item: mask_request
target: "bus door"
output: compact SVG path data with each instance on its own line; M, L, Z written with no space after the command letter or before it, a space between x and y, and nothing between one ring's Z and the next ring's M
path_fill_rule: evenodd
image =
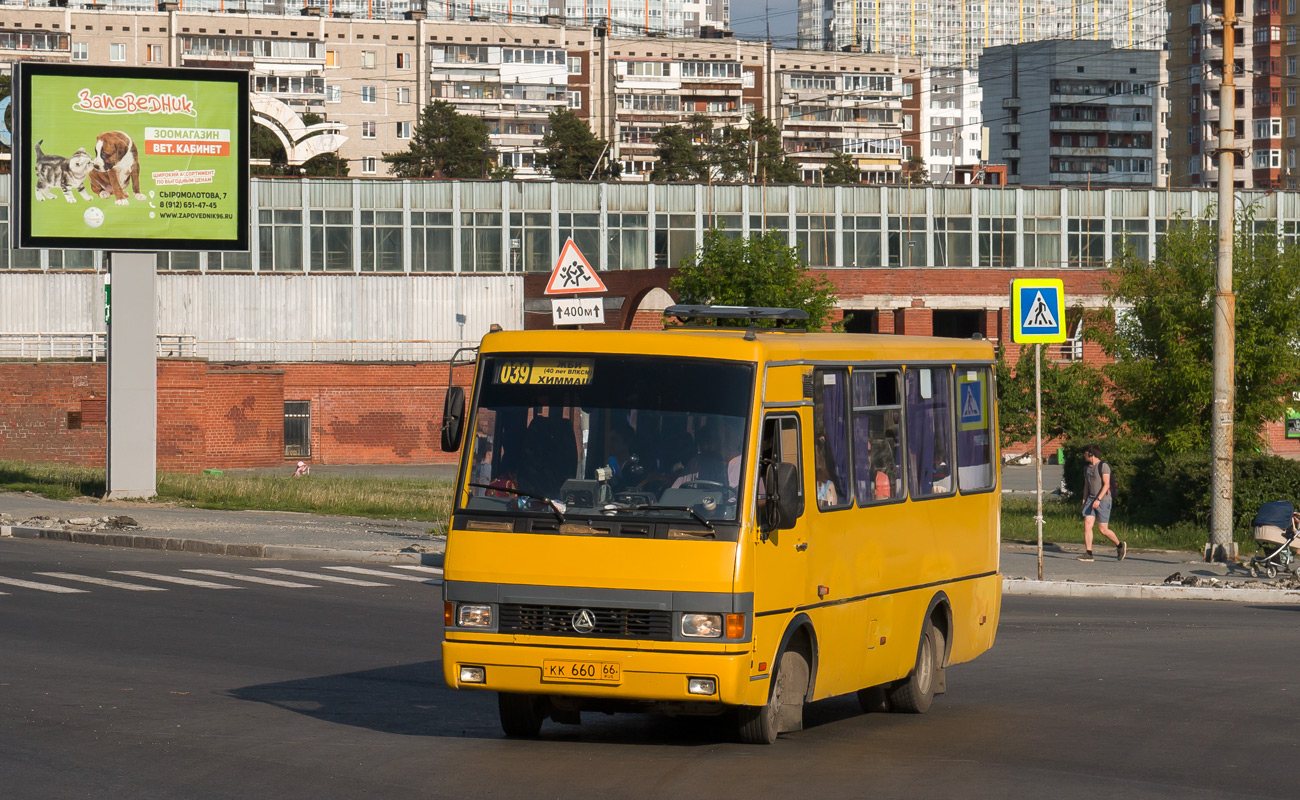
M763 530L761 507L766 501L767 488L760 477L757 486L760 526L756 540L754 589L756 622L755 628L756 650L761 653L772 652L783 632L791 610L808 602L807 576L809 543L806 528L801 518L794 528L785 530ZM759 446L760 464L769 461L792 464L800 475L797 485L803 487L801 445L803 423L797 411L793 409L769 413L764 419Z

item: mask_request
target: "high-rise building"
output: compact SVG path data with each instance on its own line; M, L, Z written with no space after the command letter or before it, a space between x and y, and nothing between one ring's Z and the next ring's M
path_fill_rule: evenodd
M1110 39L1119 48L1159 50L1164 46L1167 16L1164 3L1150 0L1074 0L1065 4L1043 0L990 0L976 5L960 0L942 0L927 3L914 0L799 0L798 35L800 49L851 50L921 56L929 67L977 69L981 51L990 47L1049 39Z
M980 67L984 119L990 130L990 161L1007 164L1009 183L1030 186L1065 185L1107 187L1164 186L1164 149L1159 146L1166 130L1161 122L1166 108L1163 52L1112 48L1110 42L1062 40L996 47L985 51Z
M1233 179L1238 188L1295 189L1300 176L1297 154L1300 144L1297 128L1298 100L1297 63L1300 58L1300 18L1296 0L1237 0L1233 60L1235 64L1234 145L1239 149ZM1219 146L1220 95L1225 55L1221 0L1210 2L1170 1L1172 24L1169 38L1170 108L1168 153L1173 187L1218 186L1219 166L1215 152Z

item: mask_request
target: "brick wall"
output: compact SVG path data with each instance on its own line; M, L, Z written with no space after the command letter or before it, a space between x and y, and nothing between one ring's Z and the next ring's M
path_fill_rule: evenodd
M105 459L107 430L103 415L102 401L106 398L107 376L104 364L43 362L39 363L7 363L0 366L0 458L95 465L102 465Z

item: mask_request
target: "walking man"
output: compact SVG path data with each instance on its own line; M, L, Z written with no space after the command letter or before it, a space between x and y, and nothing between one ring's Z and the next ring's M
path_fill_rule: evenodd
M1119 540L1109 527L1109 520L1113 505L1112 473L1109 465L1101 461L1099 448L1094 444L1089 444L1085 449L1084 454L1087 465L1085 472L1085 496L1082 509L1084 525L1085 554L1078 559L1087 562L1095 561L1092 547L1094 521L1098 524L1100 532L1115 544L1118 560L1122 561L1127 555L1127 544Z

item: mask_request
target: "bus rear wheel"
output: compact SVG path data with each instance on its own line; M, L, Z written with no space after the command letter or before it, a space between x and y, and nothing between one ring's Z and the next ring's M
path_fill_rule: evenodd
M499 714L503 731L507 736L517 738L536 738L539 734L542 723L548 714L548 703L543 696L532 694L520 694L500 692L498 696Z
M741 741L748 744L774 744L779 733L802 730L803 703L808 690L810 671L807 659L799 651L789 650L781 655L767 703L762 706L742 706L739 713L739 728Z
M915 665L908 677L894 685L889 692L889 703L891 710L906 713L925 713L930 708L936 689L945 649L944 634L927 619L923 627Z

